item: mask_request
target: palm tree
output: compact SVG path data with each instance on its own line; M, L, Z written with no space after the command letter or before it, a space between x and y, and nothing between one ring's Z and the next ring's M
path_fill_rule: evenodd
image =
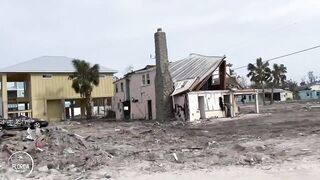
M246 77L250 77L250 81L254 82L258 87L262 88L263 98L262 97L264 106L265 104L265 85L269 82L271 81L271 71L269 67L268 68L269 64L268 62L263 62L261 57L256 60L256 65L249 63L247 68L249 72Z
M92 94L93 87L99 85L99 69L100 69L98 64L96 64L91 67L89 63L84 60L74 59L72 63L75 69L75 72L71 75L68 78L73 80L72 84L72 88L74 89L76 93L80 93L80 95L85 101L86 107L86 111L87 119L91 119L92 117L92 111L93 107Z
M281 85L285 83L286 78L287 68L282 64L280 64L280 67L278 64L274 64L273 67L273 68L271 72L272 77L271 88L272 89L271 94L271 99L270 104L273 104L274 101L273 96L274 89L275 87L279 87Z

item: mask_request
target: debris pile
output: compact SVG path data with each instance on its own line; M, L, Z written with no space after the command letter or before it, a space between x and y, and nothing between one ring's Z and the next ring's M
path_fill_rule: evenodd
M20 131L15 135L2 140L1 142L2 151L6 151L9 155L17 151L27 151L34 159L38 167L43 167L38 170L42 171L47 168L63 171L80 172L92 169L103 164L107 163L109 159L113 157L112 155L104 151L100 150L99 146L90 142L87 142L85 138L77 134L73 133L61 128L54 128L38 129L34 130L29 130L26 132Z

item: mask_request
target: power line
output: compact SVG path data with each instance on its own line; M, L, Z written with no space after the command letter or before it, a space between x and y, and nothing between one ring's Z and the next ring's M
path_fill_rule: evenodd
M315 49L320 48L320 45L319 45L309 48L298 51L291 53L275 57L264 61L265 62L274 61L274 60L286 57L297 54L301 53ZM246 66L241 66L236 68L232 69L234 70L236 70L248 67Z

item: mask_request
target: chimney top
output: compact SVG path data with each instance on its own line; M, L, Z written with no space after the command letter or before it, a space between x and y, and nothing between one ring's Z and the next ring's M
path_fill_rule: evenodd
M162 28L158 28L157 31L158 32L162 32Z

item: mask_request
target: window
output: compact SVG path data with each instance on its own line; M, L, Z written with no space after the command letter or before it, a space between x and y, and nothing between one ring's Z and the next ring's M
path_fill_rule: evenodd
M146 78L147 84L150 84L150 79L149 74L146 74Z
M177 83L176 82L176 87L177 89L185 87L185 85L186 85L188 81L181 81Z
M42 75L43 79L48 79L52 78L52 74L44 74Z
M307 96L309 96L309 93L306 93Z
M146 83L146 77L143 73L142 78L142 85L145 85Z
M124 86L122 82L121 83L121 92L124 92Z
M148 74L143 74L142 77L142 85L149 85L151 83L149 74L147 73Z
M117 94L118 92L118 84L115 84L115 88Z
M320 92L317 92L317 96L320 96Z

